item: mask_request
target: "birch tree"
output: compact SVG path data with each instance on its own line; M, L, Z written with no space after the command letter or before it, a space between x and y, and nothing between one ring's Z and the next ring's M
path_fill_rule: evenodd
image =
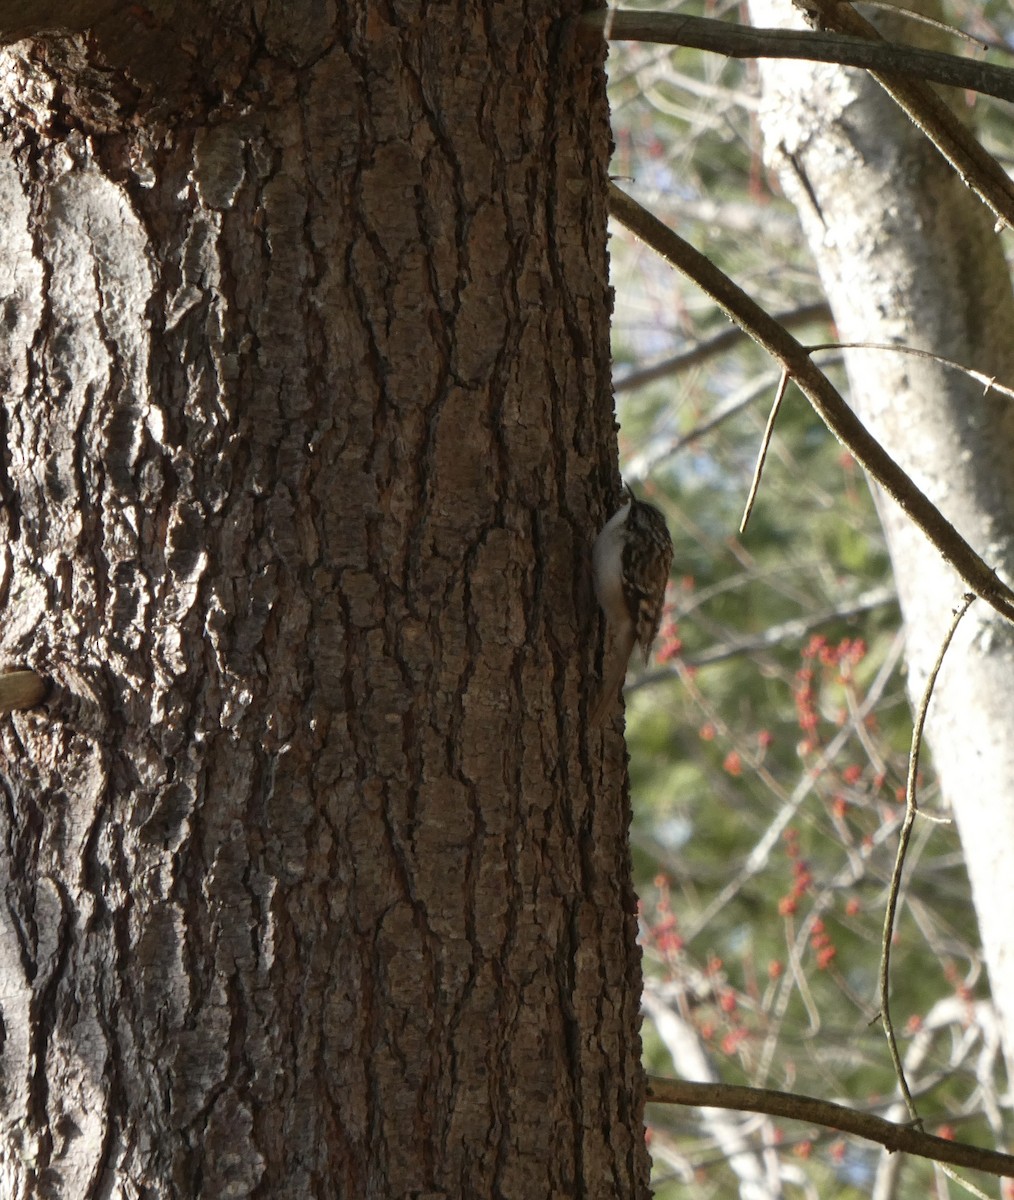
M797 210L844 342L893 343L923 349L1007 382L1014 378L1014 302L1001 239L990 213L876 82L864 74L832 67L781 63L761 67L764 90L763 123L769 156ZM1010 864L1014 848L1014 752L1009 697L1014 657L1014 629L982 603L973 608L950 650L936 686L928 726L935 764L960 831L995 1001L1002 1015L1008 1064L1014 1066L1014 951L1008 914L1014 909ZM1014 569L1014 412L1009 399L931 359L868 348L847 352L851 401L858 414L958 530L1007 581ZM898 507L884 499L880 505L904 617L910 695L917 704L964 585ZM751 15L760 25L790 21L792 7L774 0L751 0ZM905 41L940 40L906 21ZM885 32L901 35L898 18L884 20Z

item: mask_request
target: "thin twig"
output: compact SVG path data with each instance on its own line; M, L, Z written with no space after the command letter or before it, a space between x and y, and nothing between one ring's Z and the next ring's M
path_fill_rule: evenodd
M957 1174L954 1170L944 1163L938 1163L940 1170L950 1179L979 1200L992 1200L987 1194Z
M896 860L890 883L884 924L880 970L880 989L881 1017L899 1085L911 1119L921 1125L921 1121L909 1088L898 1048L890 1012L889 993L890 953L904 864L913 825L918 811L917 796L917 775L925 722L934 687L945 656L960 622L975 598L973 594L966 594L954 614L926 683L914 722L906 788L906 812L900 833Z
M811 353L825 350L866 349L896 352L929 359L947 368L961 372L984 386L984 394L995 391L1014 399L1014 388L998 383L994 377L928 350L895 343L847 342L845 343L823 343L810 345L805 348Z
M788 382L788 373L783 369L782 373L763 433L754 471L738 533L744 533L754 506L775 423L784 397Z
M725 328L718 333L697 343L681 353L646 367L635 370L617 379L614 384L614 392L618 393L642 387L692 366L699 365L731 349L749 336L741 329L735 326ZM826 301L820 301L790 310L774 314L774 319L787 328L818 321L829 322L831 318L830 308Z
M870 433L810 357L805 348L705 256L612 183L609 192L611 213L706 292L784 368L834 435L928 537L969 588L1007 619L1014 621L1014 595Z
M989 47L986 43L951 24L941 21L919 12L891 3L886 3L881 0L857 0L864 7L874 8L888 13L894 17L900 16L914 22L940 30L951 36L964 40L979 50L988 51Z
M686 1106L724 1108L763 1113L806 1122L864 1138L882 1145L891 1151L903 1151L940 1162L980 1170L996 1176L1014 1178L1014 1156L927 1134L908 1125L900 1125L875 1115L861 1112L833 1102L775 1090L715 1083L702 1083L648 1076L648 1101Z
M822 30L756 28L727 21L662 12L595 9L582 14L576 21L587 29L602 30L609 40L625 40L682 46L717 53L732 58L783 58L827 62L962 88L1008 100L1014 100L1014 70L949 54L885 40L871 41L868 36Z
M777 781L765 776L763 768L756 771L761 781L781 803L781 808L744 860L736 875L692 922L687 922L683 930L684 941L688 945L708 928L715 914L742 889L744 885L766 867L784 832L816 785L825 768L837 757L852 735L852 730L846 726L838 730L827 746L804 772L791 793L787 794ZM860 712L862 718L875 709L889 682L902 652L902 639L898 636L870 687ZM707 706L690 673L682 664L676 663L680 678L689 695L725 735L720 719Z
M843 621L884 606L897 604L897 594L892 585L872 588L837 606L819 611L810 615L771 625L757 634L714 643L698 651L682 653L680 657L681 663L686 668L699 669L742 656L753 656L784 644L797 644L810 632L832 622ZM628 691L632 692L673 677L677 673L673 666L666 664L642 673L628 685Z

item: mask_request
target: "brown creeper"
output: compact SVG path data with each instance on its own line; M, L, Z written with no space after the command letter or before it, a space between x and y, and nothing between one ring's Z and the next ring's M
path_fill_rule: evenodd
M618 695L634 645L640 644L646 662L661 621L665 591L673 555L673 546L664 518L658 508L636 499L628 489L626 503L610 518L597 537L592 554L595 592L608 625L602 687L592 713L592 723L599 724Z

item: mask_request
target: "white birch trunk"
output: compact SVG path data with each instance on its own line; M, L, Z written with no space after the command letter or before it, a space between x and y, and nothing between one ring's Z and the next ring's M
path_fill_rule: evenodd
M935 352L1014 384L1014 307L1007 268L988 212L874 81L859 72L821 65L762 62L764 131L768 158L797 208L843 341L897 342ZM934 761L960 831L994 997L1002 1018L1008 1064L1014 1065L1014 633L980 601L966 618L937 684L928 729ZM847 353L852 405L868 426L981 555L1010 583L1014 559L1014 406L1008 399L984 395L981 386L928 360L868 349ZM891 500L880 502L906 628L910 697L917 702L962 589L955 575ZM788 0L751 0L751 16L758 26L799 23ZM904 25L906 40L914 41L916 25Z

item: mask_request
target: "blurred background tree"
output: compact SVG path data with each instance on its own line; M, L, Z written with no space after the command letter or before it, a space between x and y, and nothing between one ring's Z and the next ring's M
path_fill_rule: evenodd
M891 557L900 562L895 516L887 513L887 539L863 474L791 387L782 409L756 507L743 537L737 531L778 369L695 288L617 226L611 249L617 300L613 339L625 474L667 512L677 549L669 608L655 666L628 685L628 720L646 978L645 1051L649 1072L786 1089L838 1100L900 1120L906 1116L879 1021L878 969L885 904L902 817L911 721L906 685L918 693L951 611L954 587L928 576L921 586L937 614L929 620L911 597L913 579L900 579L908 621L908 663ZM991 372L989 349L940 332L919 295L881 315L895 323L885 333L864 308L863 279L876 306L876 268L853 256L852 307L843 313L841 262L821 260L821 225L844 189L832 172L814 175L820 200L809 213L772 147L771 92L789 79L800 124L867 119L897 157L882 173L892 185L927 191L927 168L897 170L918 135L882 114L892 104L856 71L838 112L819 108L841 79L837 68L754 64L682 48L613 42L609 62L616 150L611 172L630 193L710 257L806 343L858 337L923 346ZM1000 1148L1007 1084L999 1019L990 992L969 878L958 824L919 822L909 856L892 960L892 1009L910 1086L929 1130ZM763 1117L654 1108L650 1133L657 1197L923 1197L951 1187L932 1165ZM867 421L876 421L868 396L884 391L904 414L907 386L922 387L961 413L976 401L914 371L910 358L882 355L900 378L871 380L858 356L825 351L818 360ZM920 808L948 819L959 792L981 806L983 786L951 750L969 738L942 723L933 729L944 789L927 755L921 781ZM1014 22L1008 3L953 0L940 16L990 45L989 61L1008 62ZM958 97L984 144L1005 164L1012 158L1009 105L971 94ZM1011 563L1003 529L985 545L973 514L963 530L991 563ZM979 725L984 741L1001 740L1014 708L1010 691L995 697L995 724ZM681 13L747 21L742 3L672 5ZM951 313L968 306L942 280L933 292ZM892 232L871 186L864 217ZM954 474L945 465L934 498L946 512ZM1010 504L1011 480L998 474L985 490ZM925 41L925 30L908 22L890 31L907 42ZM935 44L958 54L975 51L932 30ZM889 426L883 440L910 470L897 436ZM988 213L951 219L956 236ZM785 190L801 206L812 255ZM935 445L957 464L961 442ZM990 662L1004 633L990 628Z

